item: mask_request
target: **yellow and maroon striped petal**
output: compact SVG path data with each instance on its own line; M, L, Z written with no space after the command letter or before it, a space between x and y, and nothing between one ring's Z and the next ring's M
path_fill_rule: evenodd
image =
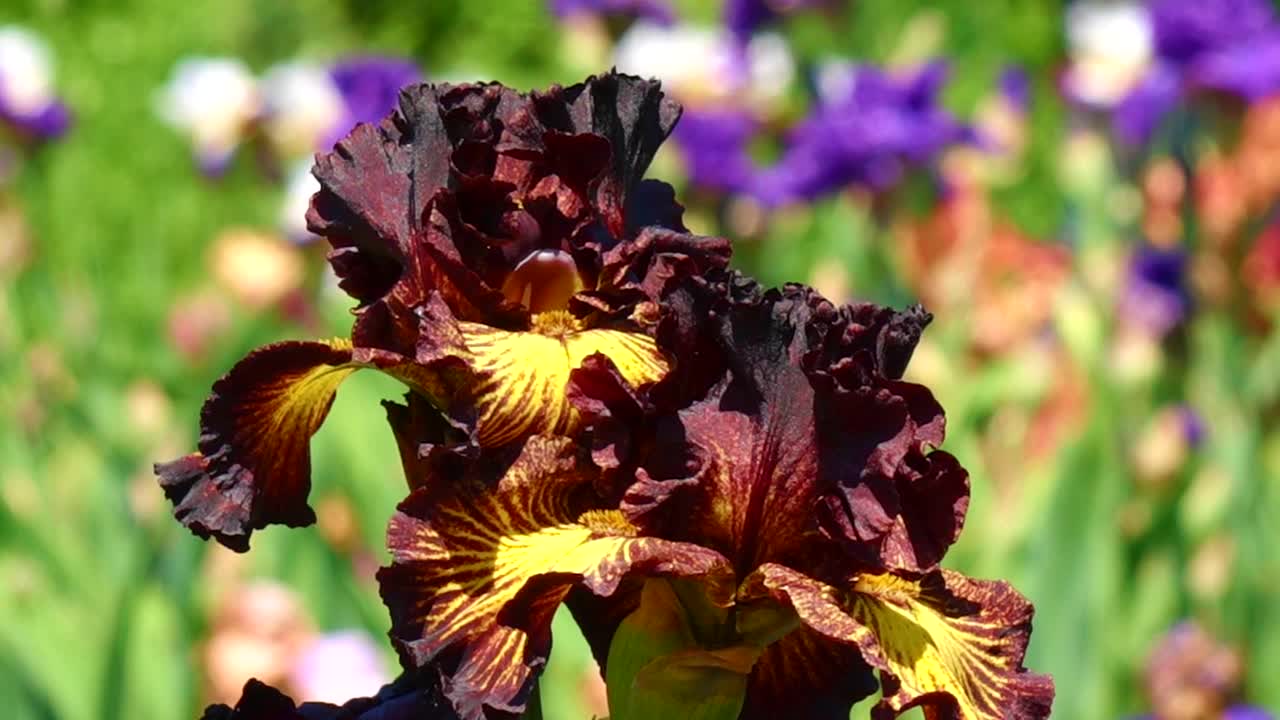
M1054 689L1050 677L1028 672L1023 664L1034 608L1006 582L976 580L942 569L915 580L890 573L857 576L849 589L836 588L779 564L762 565L744 584L743 592L749 595L768 595L791 606L807 626L831 639L857 646L867 663L881 671L883 700L872 710L876 720L892 718L911 707L923 707L929 720L1024 720L1049 717Z
M534 331L513 332L475 323L457 323L463 347L456 350L474 375L474 383L462 393L476 413L479 444L488 447L503 445L535 433L571 434L581 422L567 395L570 375L587 357L600 352L610 359L627 382L636 387L656 382L666 375L668 364L652 338L642 333L608 329L578 330L578 321L564 311L536 315Z
M534 435L497 483L473 476L451 484L429 484L410 495L390 522L388 537L393 563L378 572L382 593L392 615L392 632L408 665L421 666L434 662L446 670L446 692L462 717L482 718L487 708L505 712L521 712L550 647L550 622L554 610L573 586L583 586L602 598L611 595L628 573L698 576L727 573L727 563L719 554L698 546L636 536L635 528L616 510L598 508L591 500L591 475L569 439Z
M156 466L162 488L173 504L176 518L201 538L213 537L233 550L246 551L252 531L273 523L297 527L314 523L315 515L306 502L310 487L309 440L323 422L340 383L360 366L352 360L352 347L345 339L325 342L283 342L264 346L250 353L215 383L201 413L201 435L196 453Z

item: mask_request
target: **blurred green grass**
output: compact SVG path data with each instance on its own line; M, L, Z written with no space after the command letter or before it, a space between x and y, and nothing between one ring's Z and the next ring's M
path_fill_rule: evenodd
M195 175L185 141L155 120L152 96L179 58L194 54L235 54L257 69L293 56L331 57L350 51L409 54L434 77L491 77L523 88L576 80L559 53L555 25L538 2L477 3L305 2L45 1L8 3L1 15L37 29L55 49L60 89L79 116L74 132L31 158L11 192L33 230L33 260L23 273L5 280L0 318L0 704L12 718L195 718L204 701L196 660L219 589L209 556L214 551L171 521L148 472L162 443L130 424L127 390L139 381L154 382L173 402L169 433L186 445L195 440L197 411L212 381L250 348L304 332L275 313L236 308L229 333L194 367L165 340L174 299L210 284L206 248L226 225L273 226L281 193L242 157L228 178L212 184ZM1056 718L1113 718L1143 709L1136 673L1159 634L1182 617L1203 617L1248 653L1251 700L1280 708L1280 487L1280 438L1273 421L1280 380L1280 337L1251 341L1221 316L1197 318L1179 371L1209 421L1209 440L1196 462L1226 473L1217 495L1191 492L1192 467L1156 508L1152 529L1137 538L1124 535L1116 523L1136 495L1128 453L1140 425L1170 394L1159 387L1119 385L1106 371L1106 311L1084 305L1084 329L1070 340L1074 359L1086 371L1091 402L1081 431L1067 438L1050 462L1027 463L1008 502L983 449L994 416L1004 407L1032 407L1040 396L1016 357L973 367L963 361L969 339L965 317L940 317L929 333L950 372L935 389L950 414L948 446L973 473L973 499L967 527L948 564L980 576L1007 578L1035 602L1038 616L1027 665L1056 675ZM1061 51L1059 3L866 0L846 28L799 20L791 29L801 53L836 49L856 57L884 58L925 6L942 15L956 79L947 100L959 108L971 107L1006 58L1038 68L1037 96L1050 93L1048 70ZM315 498L336 495L351 502L362 542L381 562L383 525L405 487L394 446L376 399L398 397L398 386L380 377L358 375L342 389L330 420L313 442ZM818 260L834 259L849 269L857 295L900 303L908 299L889 276L874 226L839 198L819 203L810 215L740 249L738 263L771 283L807 278ZM321 628L362 627L381 638L389 624L368 574L316 531L273 528L256 537L246 574L281 579L299 591ZM1075 196L1057 184L1057 142L1064 118L1052 103L1037 103L1026 180L998 194L998 201L1026 230L1047 237L1059 227L1067 204L1098 220L1092 243L1126 243L1095 196ZM583 717L579 684L588 659L585 647L562 615L544 694L548 718ZM1235 547L1227 587L1220 596L1197 596L1188 579L1195 547L1223 534ZM345 303L326 294L323 320L335 335L346 332ZM715 17L709 3L684 3L696 16Z

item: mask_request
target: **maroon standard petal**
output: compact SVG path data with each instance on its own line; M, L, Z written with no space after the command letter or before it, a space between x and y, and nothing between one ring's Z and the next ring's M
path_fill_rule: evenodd
M684 237L681 252L724 265L728 250L722 240L702 249L680 222L681 209L668 187L641 177L681 112L655 82L609 72L573 86L522 95L496 84L411 86L403 91L399 109L377 125L360 125L330 153L318 155L315 173L321 185L308 214L309 229L328 238L334 248L330 258L344 288L365 307L382 303L393 324L412 325L412 310L432 292L439 293L459 320L523 329L530 313L562 308L577 290L610 289L600 275L608 264L614 277L648 258L648 249L606 261L605 253L629 243L648 225L669 228ZM559 255L568 270L522 276L532 259ZM544 294L539 282L568 288L568 292ZM636 285L645 271L633 269L626 282Z
M687 349L673 374L652 390L655 396L676 384L711 387L699 401L659 419L653 436L632 432L626 442L644 444L636 484L626 492L639 500L622 504L634 523L653 531L716 548L733 559L741 574L760 564L820 553L832 541L860 566L931 570L957 535L967 504L967 475L949 455L927 452L942 441L943 412L925 387L898 380L929 316L916 308L900 313L868 304L837 307L801 285L766 291L736 275L711 273L695 288L684 282L670 293L672 322L660 340L674 336ZM626 403L599 372L589 377L585 368L575 397L580 407L596 407L596 433L608 438L617 434L609 422ZM666 498L678 489L678 503Z

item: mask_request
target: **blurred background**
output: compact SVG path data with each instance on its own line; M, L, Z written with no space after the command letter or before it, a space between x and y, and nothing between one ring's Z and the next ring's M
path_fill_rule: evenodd
M949 414L947 446L972 472L973 504L950 567L1015 583L1037 606L1028 666L1055 674L1057 719L1247 717L1280 706L1280 270L1280 20L1270 0L1085 1L1011 0L587 0L264 2L245 0L5 0L0 15L0 701L6 718L189 718L210 702L234 701L245 678L255 675L303 699L341 700L373 691L396 670L372 573L384 560L384 524L405 490L397 453L376 400L402 391L373 372L348 380L313 447L315 527L261 531L247 556L198 541L173 521L150 467L193 448L200 405L214 380L252 347L273 340L347 334L351 302L334 287L319 244L305 232L310 159L359 121L381 118L404 82L498 80L522 89L573 82L610 67L661 78L688 112L649 174L677 183L691 229L736 239L735 265L771 284L803 280L835 298L926 304L935 316L909 371L938 394ZM606 712L588 652L566 617L560 617L543 693L548 718L586 718Z

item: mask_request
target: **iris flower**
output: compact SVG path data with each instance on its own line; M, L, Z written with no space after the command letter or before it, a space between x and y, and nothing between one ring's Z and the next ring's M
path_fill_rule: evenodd
M670 188L641 176L680 114L655 83L612 73L526 96L497 85L417 85L403 92L398 111L378 125L361 125L318 162L309 226L333 245L330 259L344 289L359 302L350 339L272 344L251 353L218 382L204 408L199 452L156 468L180 520L196 533L243 551L253 530L270 523L309 523L307 446L345 376L364 367L389 373L410 387L405 405L387 405L411 491L389 523L390 564L377 575L406 676L366 704L300 708L265 686L250 684L237 708L215 707L210 718L423 716L445 709L470 720L523 712L549 653L552 614L567 602L609 679L610 708L618 718L645 716L631 704L635 687L674 682L676 710L711 696L740 718L846 718L853 703L879 688L878 719L923 706L929 718L1047 718L1053 697L1052 680L1023 667L1033 607L1005 582L971 579L939 565L963 525L970 484L957 460L941 449L945 415L927 388L900 379L930 315L918 307L899 312L869 304L835 306L805 286L768 290L726 268L727 243L686 233Z
M1186 252L1178 248L1162 248L1150 246L1142 246L1135 249L1131 258L1125 286L1120 301L1121 316L1128 324L1155 338L1163 338L1187 320L1192 310L1192 300L1186 277L1188 260Z
M974 140L972 130L954 117L939 102L949 69L944 61L933 61L905 74L892 74L872 66L832 66L823 72L821 98L808 115L788 131L781 158L772 166L757 173L757 199L769 207L819 198L853 185L879 192L895 187L909 169L930 165L948 147Z
M421 71L409 60L387 56L356 56L325 64L302 61L292 61L275 65L265 73L260 83L263 105L259 121L275 153L285 159L330 150L360 122L377 122L396 107L400 88L421 82Z
M53 64L50 51L42 39L26 29L15 25L2 25L0 29L0 127L7 126L21 137L36 140L49 140L59 137L67 131L71 123L71 112L53 91Z
M262 99L257 82L249 68L239 59L216 57L190 57L179 61L174 67L168 84L160 90L155 99L156 110L165 123L189 136L198 167L208 177L220 177L227 171L238 147L249 136L254 120L261 113Z
M359 302L350 338L275 343L253 351L217 382L203 408L198 452L156 467L179 520L198 535L244 551L252 531L273 523L310 525L308 441L326 417L339 384L356 369L374 368L400 379L410 388L409 403L389 409L390 414L434 418L420 407L435 407L447 421L435 421L436 440L486 449L508 445L536 433L572 433L581 417L565 396L570 374L587 357L603 353L629 385L642 389L664 379L676 353L657 338L671 324L660 304L667 287L682 277L725 265L727 242L688 235L670 187L641 177L680 114L679 106L664 97L657 83L611 73L568 87L522 95L499 85L415 85L401 93L399 109L379 124L360 124L330 153L319 155L314 173L321 186L308 211L309 229L332 244L329 259L343 289Z
M1179 0L1152 0L1143 8L1135 8L1144 22L1143 37L1149 36L1153 46L1149 64L1140 78L1116 105L1114 120L1120 138L1133 146L1147 141L1171 111L1193 99L1199 90L1217 91L1240 98L1250 104L1262 101L1280 91L1280 29L1274 7L1265 0L1222 0L1210 3L1190 3Z
M776 21L783 15L804 9L817 8L833 10L841 4L828 0L727 0L724 5L722 15L725 26L742 42L746 42L754 32Z
M1052 705L1052 680L1023 668L1033 607L1005 582L972 579L938 565L961 528L968 503L968 476L953 456L935 448L943 439L944 414L926 387L899 380L929 315L918 308L898 313L871 304L837 307L803 286L766 291L740 276L716 270L668 297L674 313L700 317L698 353L675 372L698 374L710 383L700 398L682 408L664 408L598 357L573 372L571 397L592 426L589 440L541 434L528 438L511 460L459 476L428 475L399 507L387 534L393 562L378 575L403 663L437 672L446 695L462 718L522 712L549 651L554 608L567 601L605 670L617 659L607 651L625 618L661 601L678 607L693 645L670 662L714 665L743 676L741 718L846 718L852 704L875 691L877 672L882 696L872 716L886 719L919 705L936 718L1044 718ZM625 426L626 450L598 464L601 447L616 443L618 425Z

